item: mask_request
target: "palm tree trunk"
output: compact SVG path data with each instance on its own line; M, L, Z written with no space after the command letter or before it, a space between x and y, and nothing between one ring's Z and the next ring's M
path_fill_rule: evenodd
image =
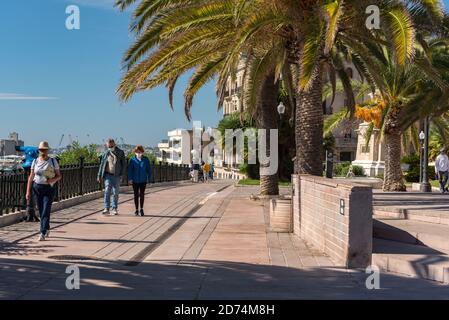
M385 124L384 131L384 140L386 149L385 152L385 167L383 189L385 191L406 191L406 187L404 183L402 170L401 167L401 137L402 133L399 129L398 119L399 111L396 107L391 107L396 109L391 111Z
M258 128L261 129L278 129L278 116L277 109L278 85L275 81L275 75L274 70L268 74L264 80L261 93L261 98L259 103ZM278 174L268 175L263 175L261 170L260 181L260 195L279 195L279 187L278 185L279 181ZM268 131L266 135L267 139L266 148L267 157L270 157L271 153L278 150L270 150L270 135ZM260 163L261 169L263 169L264 165Z
M312 82L308 91L298 89L296 102L297 102L295 122L296 150L296 159L295 172L301 174L309 174L319 176L323 174L322 160L323 152L323 121L322 98L323 83L322 78L321 67L318 67L318 74Z

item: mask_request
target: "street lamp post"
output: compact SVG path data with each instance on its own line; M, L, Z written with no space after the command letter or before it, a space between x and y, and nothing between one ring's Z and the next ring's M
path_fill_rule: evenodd
M425 134L422 130L419 134L420 147L419 151L420 163L419 168L420 172L419 177L419 181L420 185L422 184L423 180L423 155Z
M281 128L283 116L285 112L286 108L282 101L281 101L277 107L277 110L279 114L278 129L278 134L279 136L279 131ZM283 155L283 144L281 144L280 147L279 154ZM278 177L281 178L281 170L278 170Z
M428 158L429 136L429 121L428 117L425 117L424 122L424 129L425 130L420 133L420 139L423 143L422 151L423 155L422 159L422 180L420 188L421 193L422 192L431 192L431 186L429 182L428 173Z
M282 119L282 117L285 112L286 107L285 106L282 101L281 101L278 106L277 109L277 110L279 114L281 119Z

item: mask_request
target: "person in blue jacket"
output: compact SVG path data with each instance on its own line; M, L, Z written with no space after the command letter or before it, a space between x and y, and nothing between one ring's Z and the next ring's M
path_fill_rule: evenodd
M152 175L150 162L148 158L144 154L144 148L140 145L135 147L133 151L135 155L130 159L128 166L128 182L133 185L135 209L136 207L135 215L144 216L144 211L143 209L145 197L145 191L147 183L151 181L151 175ZM140 205L140 211L139 208L139 203Z
M37 159L39 155L39 151L37 147L33 146L16 146L16 151L22 152L25 158L22 164L23 169L26 171L31 169L32 162L36 159Z
M24 159L22 163L22 167L24 170L28 178L30 174L33 161L38 158L39 154L38 148L34 146L16 146L15 148L17 152L22 152L24 156ZM25 222L39 222L39 219L36 214L35 209L35 205L34 196L31 192L30 198L26 204L26 215Z

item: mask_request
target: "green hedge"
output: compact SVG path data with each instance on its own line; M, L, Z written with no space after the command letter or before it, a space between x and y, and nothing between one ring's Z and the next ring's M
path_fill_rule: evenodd
M254 180L260 179L259 166L259 164L250 164L244 163L246 164L241 164L239 167L239 171L244 174L246 174L249 179L256 179Z
M420 160L419 155L415 154L411 154L411 155L404 156L401 161L401 163L409 165L409 167L408 171L404 172L404 177L405 181L410 182L419 182L420 172ZM435 173L435 167L433 166L428 166L428 176L430 180L434 179Z
M333 169L334 173L335 176L344 177L346 177L348 173L351 166L351 162L341 162L343 163L338 163L334 165ZM354 175L360 177L365 175L363 167L355 165L352 166L352 171Z

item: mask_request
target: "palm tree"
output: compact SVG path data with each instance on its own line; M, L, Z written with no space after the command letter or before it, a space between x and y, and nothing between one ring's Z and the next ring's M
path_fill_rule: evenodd
M377 89L376 94L373 98L358 105L355 112L356 117L370 123L370 127L367 133L368 138L374 128L381 129L381 140L385 145L385 168L383 190L388 191L405 191L400 161L402 150L411 144L417 151L418 145L419 120L431 115L434 127L439 128L439 132L445 133L445 127L441 120L441 115L449 110L449 95L447 91L449 87L449 50L448 41L434 38L427 42L422 38L423 47L416 49L416 56L412 63L404 66L398 65L394 60L393 53L384 47L378 46L376 56L377 62L372 64L372 72L377 73L373 83ZM333 129L347 115L344 110L328 120L325 132ZM359 94L364 95L368 88L366 84L359 86Z
M215 4L211 3L201 6L172 1L169 12L163 8L158 11L153 12L154 21L145 29L136 42L130 49L124 60L125 65L128 70L118 90L121 98L126 101L135 91L147 89L165 82L169 88L170 101L172 105L172 92L177 79L190 68L196 68L185 91L185 113L189 120L193 99L199 88L214 76L218 74L217 92L219 98L219 106L222 107L228 77L233 77L239 61L242 57L241 52L246 52L244 57L246 61L244 83L244 104L257 121L258 127L262 129L277 129L276 112L278 90L278 79L275 79L273 67L274 62L279 56L279 52L275 52L274 48L267 49L254 43L251 50L234 50L230 32L238 27L234 23L233 18L235 14L234 1L223 1ZM278 194L278 174L269 175L261 174L260 193L271 195ZM168 40L162 45L142 63L138 63L139 57L151 49L149 43L159 44L162 40ZM146 22L139 22L138 18L133 25L134 30L139 29ZM142 78L142 74L149 75L158 69L157 75L149 79ZM140 5L136 10L135 16L139 18L143 10ZM191 26L193 19L209 22L198 23L196 27ZM183 30L182 25L189 25L188 30ZM163 38L164 34L171 34L168 39ZM248 41L244 46L250 46ZM173 36L177 32L179 36ZM150 36L155 37L151 41ZM201 46L196 42L201 42Z
M363 27L365 23L365 9L373 1L327 0L314 1L300 0L281 0L273 2L266 0L212 0L194 1L167 0L163 1L143 1L136 7L132 28L139 37L125 57L125 65L128 70L118 89L121 99L126 100L137 91L148 89L161 84L168 85L171 101L174 86L180 75L195 69L185 93L185 110L188 117L193 97L202 85L217 75L218 94L222 103L225 80L234 72L236 63L242 54L273 62L275 66L275 80L281 74L290 92L291 101L296 107L295 124L298 172L322 175L321 160L323 117L321 103L324 73L328 71L330 80L335 83L336 75L341 77L348 100L348 105L352 110L355 104L349 79L342 61L351 60L362 75L375 78L375 74L368 72L373 60L370 50L373 43L380 42L390 46L395 51L395 62L402 66L413 57L414 30L410 14L430 17L437 21L441 15L437 1L375 1L384 13L382 22L387 28L383 30L369 30ZM136 0L119 0L118 4L124 8ZM263 81L255 82L255 90L262 85Z

